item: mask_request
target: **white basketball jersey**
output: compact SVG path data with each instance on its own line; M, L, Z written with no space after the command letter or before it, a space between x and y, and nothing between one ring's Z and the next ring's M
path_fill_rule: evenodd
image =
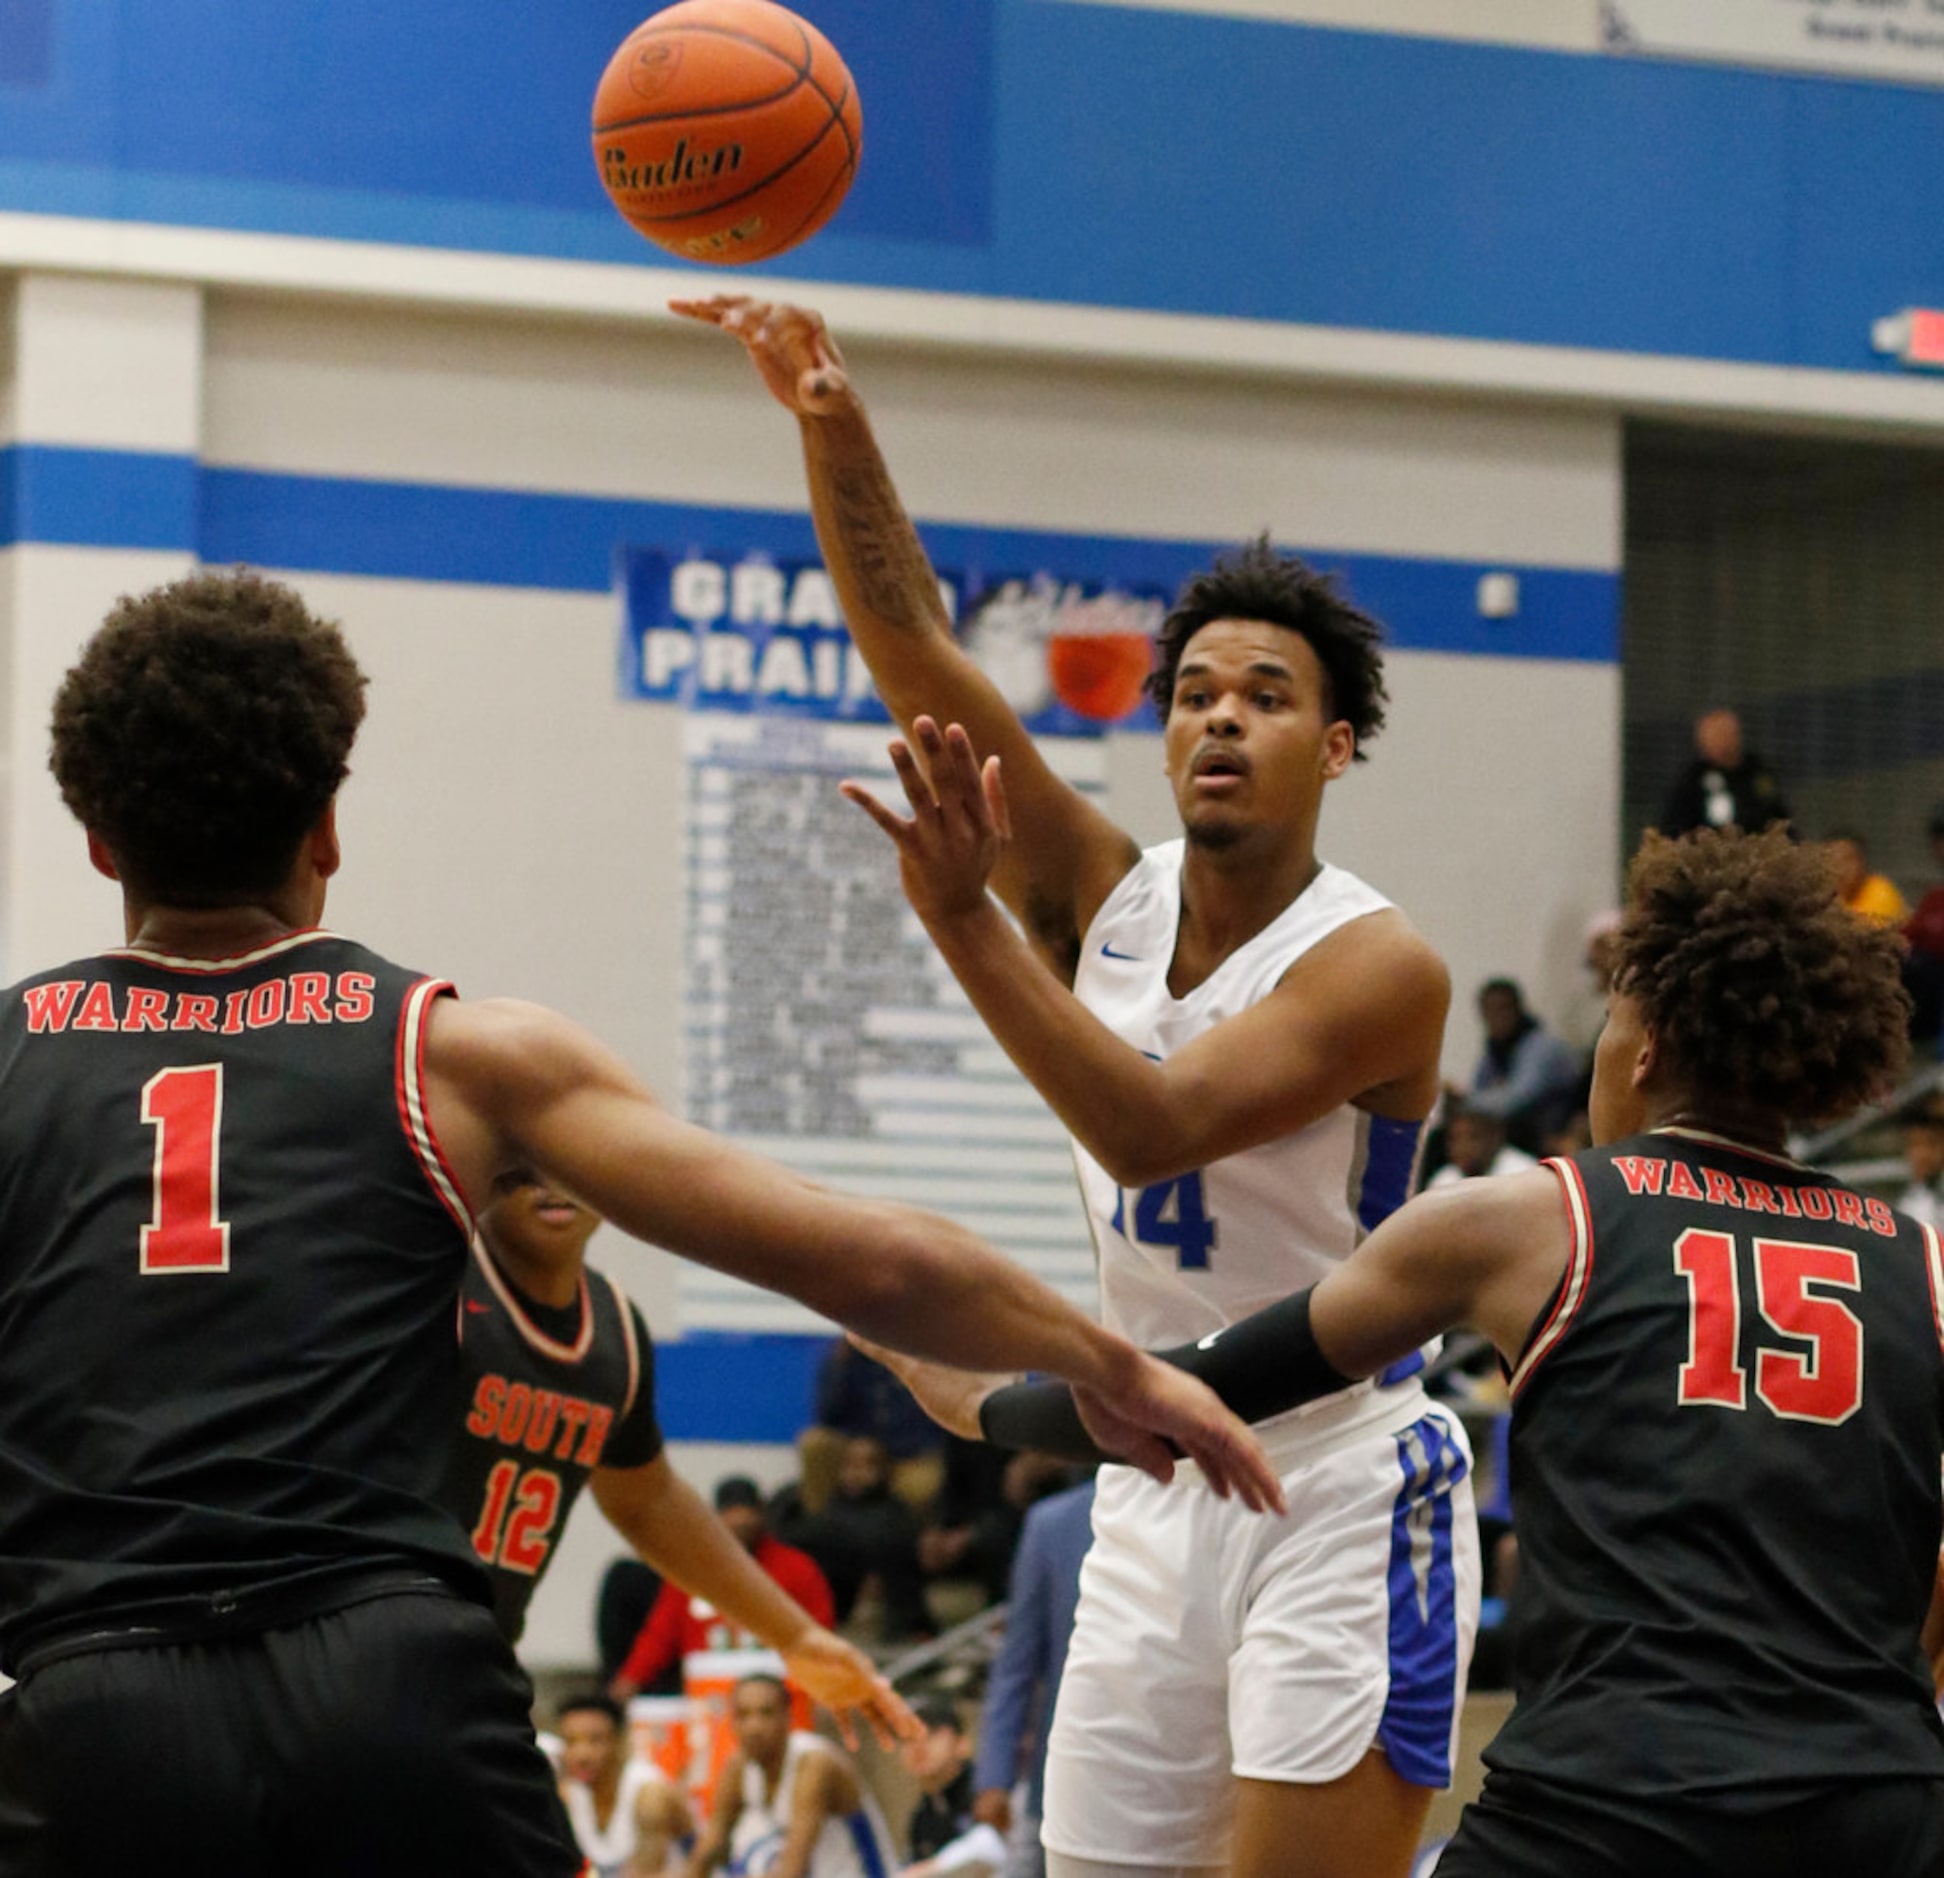
M625 1764L613 1810L604 1829L598 1821L591 1791L576 1779L562 1781L563 1798L579 1848L594 1870L595 1878L622 1878L637 1847L635 1800L643 1785L669 1784L659 1768L632 1758Z
M1123 1190L1077 1142L1074 1151L1099 1258L1104 1322L1136 1343L1152 1349L1203 1337L1325 1276L1410 1190L1421 1125L1386 1121L1345 1105L1294 1133L1145 1189ZM1179 927L1184 841L1177 840L1147 851L1108 897L1086 934L1074 989L1085 1005L1125 1041L1158 1062L1270 994L1296 960L1339 928L1392 904L1360 879L1328 863L1290 906L1180 999L1167 988ZM1342 1420L1344 1398L1333 1397L1296 1415Z
M794 1789L802 1761L812 1755L834 1756L837 1751L817 1734L794 1730L788 1737L773 1798L767 1793L764 1771L752 1761L744 1765L742 1803L730 1840L729 1872L759 1878L773 1865L787 1838ZM807 1878L886 1878L898 1868L887 1829L875 1802L859 1781L861 1803L857 1812L825 1820L812 1847Z

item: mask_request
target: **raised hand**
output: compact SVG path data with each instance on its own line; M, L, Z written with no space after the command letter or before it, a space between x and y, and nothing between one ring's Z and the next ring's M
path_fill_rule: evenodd
M902 883L911 906L928 925L972 911L984 902L989 879L1011 837L1011 825L997 756L981 765L964 728L954 723L941 732L935 720L922 715L913 722L912 734L924 759L923 768L904 739L892 740L888 751L913 815L900 816L859 783L842 782L841 793L867 812L898 848Z
M859 1744L855 1722L860 1718L869 1725L880 1745L891 1750L900 1739L918 1739L925 1731L913 1712L864 1654L822 1626L812 1625L795 1641L781 1651L787 1677L831 1713L846 1746L855 1752Z
M1287 1510L1278 1477L1251 1431L1198 1379L1145 1355L1113 1395L1076 1387L1074 1394L1079 1413L1095 1443L1164 1483L1172 1479L1177 1454L1195 1462L1211 1490L1224 1499L1233 1494L1254 1512Z
M825 417L847 406L853 397L843 361L818 312L738 295L721 295L706 299L670 301L671 312L713 326L740 339L772 395L789 410L801 416Z

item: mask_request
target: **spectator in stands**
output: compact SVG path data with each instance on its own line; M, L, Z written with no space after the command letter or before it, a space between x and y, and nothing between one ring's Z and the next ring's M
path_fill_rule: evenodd
M630 1757L628 1736L620 1706L603 1694L591 1693L570 1698L558 1706L556 1730L561 1740L561 1792L578 1845L597 1878L660 1878L692 1837L693 1825L685 1799L671 1781L651 1763Z
M1536 1165L1536 1157L1508 1143L1504 1119L1463 1102L1448 1104L1446 1114L1446 1146L1449 1159L1425 1182L1427 1187L1444 1187L1465 1179L1515 1172Z
M927 1861L972 1826L971 1744L955 1702L943 1694L918 1700L912 1705L924 1733L900 1744L899 1755L920 1792L904 1836L912 1863Z
M1888 877L1871 869L1868 847L1863 835L1845 830L1830 837L1828 846L1836 867L1838 887L1844 906L1855 915L1886 925L1902 925L1910 910L1896 886Z
M946 1446L946 1485L919 1542L919 1562L934 1584L954 1583L976 1587L976 1599L969 1612L937 1611L944 1623L1003 1600L1025 1513L1040 1498L1064 1485L1069 1475L1064 1464L1053 1457L1027 1452L1012 1454L954 1438Z
M1559 1128L1577 1105L1583 1066L1577 1054L1527 1010L1519 984L1510 978L1494 978L1480 987L1478 1005L1486 1042L1473 1072L1470 1089L1460 1097L1468 1111L1500 1118L1510 1141L1529 1152L1537 1150L1546 1135Z
M1896 1201L1897 1207L1906 1214L1944 1230L1944 1096L1932 1096L1922 1110L1905 1124L1904 1147L1910 1181Z
M1790 819L1790 810L1772 771L1762 758L1744 745L1741 721L1733 710L1715 707L1697 719L1694 730L1695 755L1674 786L1659 822L1660 832L1673 838L1699 828L1735 826L1751 833Z
M738 1747L717 1778L712 1817L688 1864L687 1878L703 1878L725 1862L733 1872L776 1878L866 1878L892 1869L895 1859L883 1818L846 1755L818 1734L791 1729L789 1696L784 1684L772 1676L748 1676L733 1690L732 1719Z
M1090 1545L1094 1482L1092 1477L1038 1502L1027 1512L1011 1573L1006 1631L989 1679L973 1776L975 1818L1012 1837L1012 1858L1006 1878L1044 1878L1040 1826L1048 1729L1074 1621L1081 1567ZM1020 1817L1015 1821L1013 1799L1016 1786L1021 1794Z
M933 1501L942 1484L944 1433L922 1412L898 1377L842 1339L835 1340L820 1363L816 1383L815 1422L798 1436L800 1479L798 1493L804 1512L820 1512L835 1490L845 1442L855 1436L877 1440L891 1460L891 1490L916 1511Z
M741 1647L759 1647L756 1639L741 1631L712 1606L692 1598L675 1583L666 1582L610 1689L618 1702L678 1675L683 1657L696 1652ZM762 1570L802 1606L815 1622L828 1627L836 1621L830 1586L812 1559L768 1533L762 1494L752 1479L733 1475L719 1482L714 1493L714 1508Z
M839 1624L850 1624L859 1616L861 1603L877 1612L872 1624L881 1642L906 1639L928 1627L918 1555L919 1523L914 1513L890 1488L891 1461L881 1441L860 1434L844 1441L835 1492L820 1512L777 1517L780 1535L815 1561L830 1585Z
M1944 1047L1944 1042L1944 986L1944 880L1924 893L1904 929L1910 950L1906 963L1905 983L1913 998L1911 1033L1914 1040L1936 1039ZM1934 862L1944 874L1944 802L1937 803L1931 811L1926 830Z

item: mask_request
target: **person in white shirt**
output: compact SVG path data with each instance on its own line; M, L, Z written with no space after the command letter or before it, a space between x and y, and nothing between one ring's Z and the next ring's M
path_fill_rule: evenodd
M1933 1227L1944 1227L1944 1096L1933 1096L1924 1110L1905 1124L1904 1147L1910 1181L1895 1202L1899 1210Z
M1448 1103L1446 1114L1446 1151L1449 1158L1426 1181L1427 1188L1445 1187L1467 1179L1527 1170L1539 1164L1535 1157L1508 1143L1503 1119L1455 1101Z
M621 1708L604 1694L590 1693L563 1701L556 1713L556 1730L561 1742L561 1794L579 1847L598 1878L658 1878L672 1866L679 1870L680 1850L693 1835L693 1824L685 1798L657 1766L630 1755L628 1734Z

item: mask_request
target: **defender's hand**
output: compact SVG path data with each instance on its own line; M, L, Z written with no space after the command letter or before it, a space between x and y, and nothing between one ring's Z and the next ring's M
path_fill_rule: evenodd
M854 1752L859 1744L855 1723L859 1718L869 1725L882 1748L893 1749L900 1740L920 1739L925 1731L913 1712L861 1651L821 1626L811 1625L797 1640L781 1651L787 1678L831 1712L846 1746Z
M911 906L927 924L955 919L984 905L989 878L1011 838L1011 824L997 756L981 765L964 728L954 723L941 732L934 718L919 716L911 729L923 758L923 768L904 739L893 740L888 751L913 814L907 820L858 783L842 782L841 793L871 816L898 849L902 884Z
M798 416L824 417L847 407L855 400L843 361L818 312L737 295L722 295L707 299L670 301L670 309L677 314L717 328L740 339L773 397Z

